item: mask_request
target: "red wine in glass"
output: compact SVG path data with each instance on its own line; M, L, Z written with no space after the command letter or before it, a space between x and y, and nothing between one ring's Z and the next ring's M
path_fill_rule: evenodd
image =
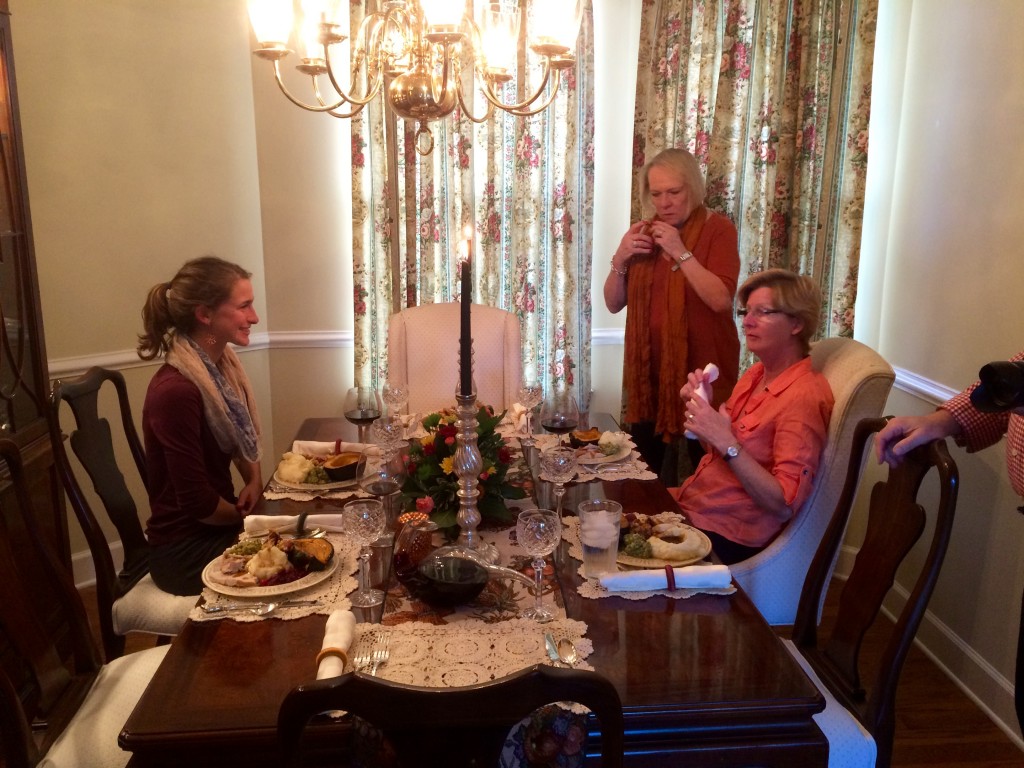
M554 434L563 435L575 430L578 425L578 419L573 419L566 416L555 416L547 420L542 420L542 427L547 431Z

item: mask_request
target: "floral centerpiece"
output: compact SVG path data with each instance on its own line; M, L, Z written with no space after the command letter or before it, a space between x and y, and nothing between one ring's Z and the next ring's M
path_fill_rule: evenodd
M410 440L408 478L402 489L406 498L414 499L417 510L428 513L433 521L441 528L450 528L457 525L459 478L454 466L454 456L457 446L457 412L452 408L427 415L421 422L427 434L419 440ZM480 475L477 508L483 521L511 522L515 516L505 507L505 500L525 498L526 493L523 488L509 483L506 478L512 459L511 451L495 428L502 420L504 412L496 416L491 406L481 406L478 411L477 445L482 458L483 468Z

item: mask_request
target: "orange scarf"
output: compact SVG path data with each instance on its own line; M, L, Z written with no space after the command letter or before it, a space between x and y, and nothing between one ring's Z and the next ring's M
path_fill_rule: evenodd
M687 378L688 366L686 299L686 281L682 270L669 273L662 335L658 393L654 393L651 374L650 313L651 296L657 260L663 257L659 248L648 256L634 256L630 262L627 289L627 315L625 333L625 359L623 383L627 423L655 422L655 432L661 434L666 443L685 432L685 406L678 394ZM696 245L708 216L707 210L703 205L695 209L679 229L683 244L691 253Z

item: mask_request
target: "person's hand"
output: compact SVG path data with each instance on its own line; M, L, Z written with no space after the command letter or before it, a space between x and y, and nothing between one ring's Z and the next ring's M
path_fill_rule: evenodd
M698 437L702 443L709 444L721 453L737 440L732 432L730 414L724 404L717 410L700 397L691 397L686 402L686 421L689 431Z
M239 494L235 506L240 515L244 518L247 514L251 513L259 499L262 491L262 484L257 478L244 486Z
M959 425L948 411L940 409L926 416L897 417L890 420L877 435L875 444L876 456L879 463L885 462L892 467L898 466L906 454L914 448L934 440L956 435L959 431Z
M689 251L683 243L678 229L670 224L660 221L654 221L651 225L651 237L653 244L661 248L661 257L673 262L677 262Z
M619 270L625 270L633 256L640 254L649 254L653 246L653 240L649 234L645 234L644 230L648 227L648 222L641 220L632 225L623 236L612 260L615 268Z
M697 369L687 375L687 383L682 386L679 393L680 398L685 402L695 397L704 378L704 373L703 369Z

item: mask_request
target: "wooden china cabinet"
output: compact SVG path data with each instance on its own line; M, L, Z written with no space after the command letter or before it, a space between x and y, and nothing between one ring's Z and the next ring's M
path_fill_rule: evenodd
M55 467L49 427L48 396L48 373L36 266L31 231L25 167L11 41L11 26L8 0L0 0L0 185L0 320L0 437L13 440L19 448L31 489L35 516L47 538L52 540L61 559L70 566L69 542L63 491ZM27 535L11 485L7 466L0 463L0 535L8 535L17 540Z

